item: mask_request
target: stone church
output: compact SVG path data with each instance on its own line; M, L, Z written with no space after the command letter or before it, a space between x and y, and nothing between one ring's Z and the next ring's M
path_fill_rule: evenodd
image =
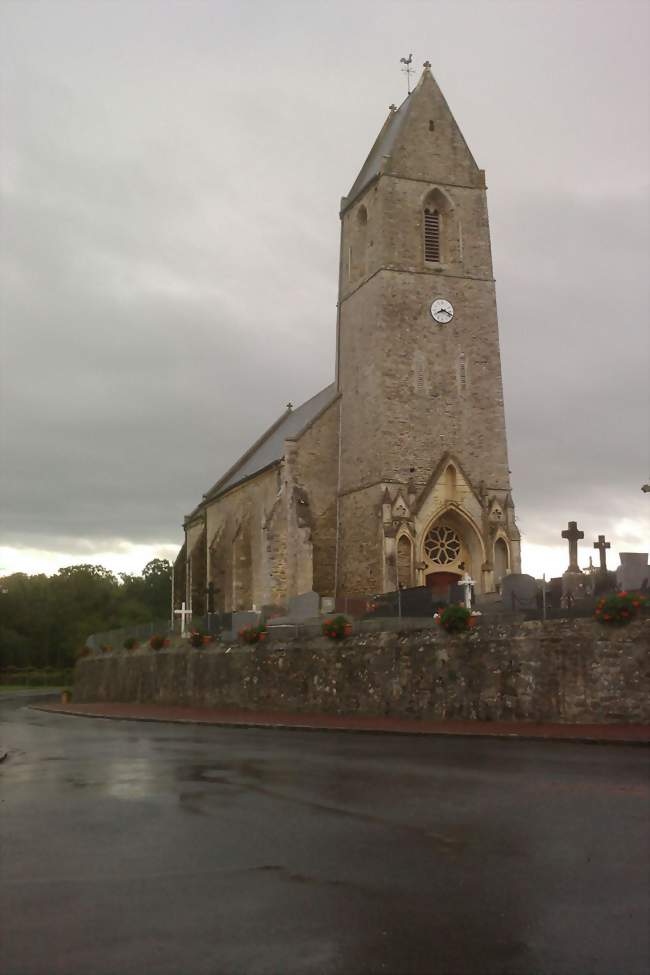
M442 593L467 570L480 593L493 592L506 572L520 572L520 536L516 527L508 464L496 303L484 171L479 169L427 63L418 83L399 108L393 106L350 191L342 200L335 380L296 409L288 408L205 494L184 522L185 540L176 564L176 593L202 614L210 590L213 610L233 610L285 605L289 597L312 589L324 596L363 596L422 584Z

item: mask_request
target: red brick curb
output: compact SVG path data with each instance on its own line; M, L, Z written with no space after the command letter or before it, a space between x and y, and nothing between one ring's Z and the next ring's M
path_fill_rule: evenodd
M186 723L234 727L294 730L332 731L424 735L462 736L569 742L650 745L650 724L575 724L514 722L410 720L390 717L277 712L259 712L145 704L113 703L67 704L31 704L32 709L71 716L121 720Z

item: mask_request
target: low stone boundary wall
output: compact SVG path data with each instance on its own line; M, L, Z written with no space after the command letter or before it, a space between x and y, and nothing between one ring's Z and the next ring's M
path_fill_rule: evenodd
M143 650L82 658L75 669L74 701L114 701L347 714L386 715L432 719L530 720L596 723L650 721L650 620L637 621L623 628L606 627L589 620L545 622L483 623L472 633L451 637L438 628L406 632L361 632L339 643L320 637L309 640L269 641L253 646L219 646L198 650L185 646L164 651Z

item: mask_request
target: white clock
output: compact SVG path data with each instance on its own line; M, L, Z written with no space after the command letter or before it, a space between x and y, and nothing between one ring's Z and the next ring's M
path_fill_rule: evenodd
M431 305L430 311L434 321L440 324L445 324L451 321L454 314L454 310L452 304L444 298L436 298Z

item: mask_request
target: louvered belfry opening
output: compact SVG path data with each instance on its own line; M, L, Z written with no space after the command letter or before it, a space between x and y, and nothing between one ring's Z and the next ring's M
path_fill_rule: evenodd
M425 261L430 262L440 262L440 215L437 209L426 208L424 215L424 243Z

